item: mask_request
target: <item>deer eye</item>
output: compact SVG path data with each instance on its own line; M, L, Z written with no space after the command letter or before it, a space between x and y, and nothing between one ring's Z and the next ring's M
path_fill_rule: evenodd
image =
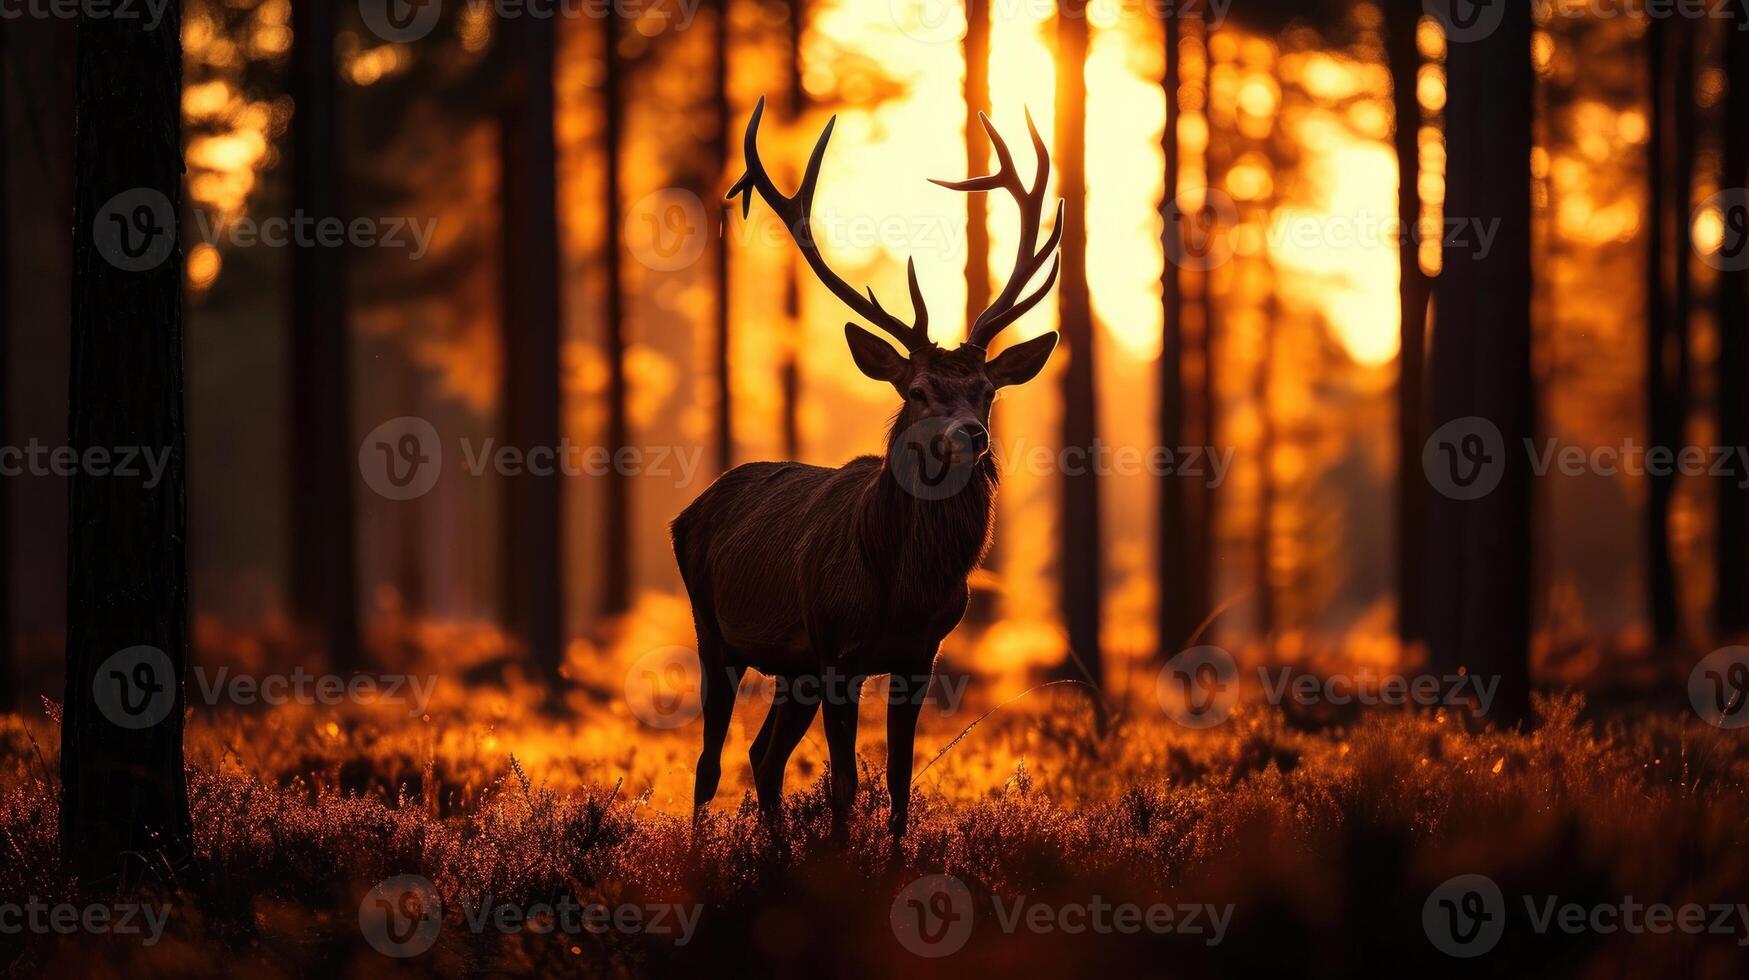
M927 395L925 391L922 387L914 387L909 390L908 396L912 401L920 405L927 404Z

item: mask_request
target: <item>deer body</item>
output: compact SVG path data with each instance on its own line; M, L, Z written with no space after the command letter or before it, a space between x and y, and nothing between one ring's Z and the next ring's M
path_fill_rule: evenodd
M996 389L1030 380L1044 367L1057 338L1049 333L989 357L987 347L996 334L1038 302L1055 281L1055 264L1040 289L1022 299L1019 292L1055 251L1063 227L1060 204L1055 231L1041 250L1036 246L1049 158L1034 127L1038 172L1030 188L1021 182L1005 144L984 119L1001 167L998 173L943 185L961 191L1007 190L1021 203L1022 219L1015 276L971 328L968 342L950 352L928 341L927 315L913 265L908 271L915 323L907 324L833 275L813 242L808 215L831 123L818 141L797 194L779 193L758 161L756 135L764 103L759 102L743 141L748 171L729 193L763 198L784 222L813 271L846 305L905 345L907 356L854 323L845 327L853 359L865 376L889 383L904 399L889 432L885 455L858 457L838 469L789 462L744 464L726 473L678 516L671 527L676 558L692 606L700 654L704 739L695 779L695 813L714 797L721 773L720 757L740 681L748 669L797 682L775 700L749 752L761 809L774 831L781 826L781 784L786 762L817 713L823 713L831 765L834 830L841 835L856 786L855 744L860 683L871 675L892 674L887 711L889 823L895 843L906 831L915 729L941 642L961 620L969 599L967 578L989 547L996 480L987 426Z

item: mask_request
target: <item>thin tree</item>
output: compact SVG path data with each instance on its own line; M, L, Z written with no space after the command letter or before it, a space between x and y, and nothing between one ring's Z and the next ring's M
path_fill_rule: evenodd
M782 346L784 359L779 367L781 426L784 459L799 460L801 451L800 424L801 371L798 358L801 344L802 270L792 257L786 257L785 304L785 323L790 335ZM807 14L805 0L788 0L787 70L786 75L788 121L792 127L799 125L806 111L807 95L803 82L803 42Z
M506 442L525 451L559 445L562 429L561 356L561 302L553 80L555 30L553 18L520 17L502 21L502 56L507 78L501 125L502 289L501 325L504 351L502 399ZM563 661L563 488L556 476L525 473L507 478L505 485L504 609L512 633L520 640L535 670L548 682L556 681Z
M292 249L289 444L291 599L300 621L323 642L334 670L345 671L357 666L358 609L355 556L354 497L356 447L351 440L351 377L347 293L347 251L345 246L329 247L306 241ZM318 219L344 216L337 176L343 171L338 125L334 6L324 0L296 0L292 6L293 42L288 82L293 99L291 196L294 213Z
M1425 533L1426 484L1419 467L1426 432L1423 423L1423 381L1425 369L1426 311L1431 285L1419 262L1421 198L1419 192L1419 130L1422 121L1417 84L1422 61L1416 39L1421 8L1405 6L1385 14L1385 46L1392 84L1394 119L1393 143L1397 159L1398 182L1397 213L1403 236L1399 251L1400 342L1397 417L1399 475L1397 483L1397 550L1398 636L1405 644L1422 638L1421 610L1422 604L1421 577L1424 561L1420 549Z
M1535 409L1531 357L1531 159L1534 81L1531 59L1532 14L1528 5L1507 4L1497 29L1481 40L1453 41L1448 58L1449 94L1447 109L1448 175L1446 213L1500 222L1496 244L1486 254L1455 240L1446 242L1442 273L1436 287L1438 315L1430 346L1429 425L1435 429L1456 421L1476 438L1453 439L1448 455L1456 473L1450 492L1476 487L1481 474L1498 474L1499 484L1479 497L1467 492L1431 494L1428 512L1427 632L1434 669L1497 680L1498 691L1489 720L1510 725L1527 717L1529 700L1529 636L1531 613L1532 472L1522 446L1534 435ZM1486 445L1486 424L1498 429L1499 443Z
M990 112L989 69L991 25L989 0L967 0L965 8L966 30L962 44L965 67L964 86L965 119L964 130L968 173L981 174L989 171L989 146L978 118L979 111ZM989 304L991 297L989 270L991 244L988 225L988 202L985 194L967 195L966 282L966 321L968 330L977 317ZM975 625L986 625L995 619L996 604L991 597L974 594L965 618ZM984 568L995 568L1000 561L1000 539L994 538L985 556ZM993 405L991 411L991 431L1002 431L996 420L1001 405Z
M1085 66L1090 42L1085 0L1059 0L1057 11L1057 46L1060 65L1056 95L1056 160L1063 203L1062 268L1058 290L1060 330L1069 355L1062 382L1063 413L1061 446L1091 453L1097 431L1096 382L1093 323L1086 265L1085 187ZM1098 479L1091 466L1064 468L1060 582L1069 646L1090 684L1101 685L1101 529Z
M1217 553L1219 549L1218 514L1219 495L1216 487L1199 486L1200 509L1194 524L1191 572L1188 580L1190 621L1205 619L1214 612L1214 582ZM1219 398L1217 360L1220 316L1213 269L1202 270L1200 303L1202 318L1201 356L1203 364L1200 403L1202 446L1215 448L1219 434ZM1206 202L1224 184L1229 158L1226 148L1216 137L1213 100L1208 81L1213 78L1216 23L1211 5L1204 5L1201 12L1204 61L1204 110L1209 135L1205 142L1204 161L1206 180L1205 210L1210 207ZM1212 234L1212 223L1204 231Z
M625 67L619 56L620 17L602 17L605 72L602 86L604 159L601 206L606 217L602 259L606 288L604 344L608 363L607 445L615 460L629 444L628 387L625 366L624 305L621 265L623 247L621 225L621 152L623 137L622 77ZM616 466L610 467L604 483L604 578L600 612L611 617L630 608L631 542L629 487L627 476Z
M10 388L7 375L11 364L12 301L10 237L10 148L16 145L7 104L10 96L10 61L6 53L7 35L0 32L0 140L4 140L8 150L0 151L0 444L5 443L8 435ZM0 477L0 711L10 711L17 702L16 678L11 599L11 506L10 481Z
M62 727L60 836L63 864L89 888L120 877L129 881L145 864L179 866L190 856L192 835L183 762L183 675L187 660L186 474L181 307L183 260L175 229L182 171L180 10L172 3L154 30L134 21L81 15L78 48L69 437L75 452L137 446L167 453L167 467L157 483L77 471L68 481L68 586L65 701Z
M1718 365L1718 430L1722 446L1749 446L1749 272L1733 261L1719 272L1716 303L1720 337ZM1749 629L1749 489L1743 485L1749 474L1740 469L1718 483L1716 562L1716 627L1721 638L1735 637ZM1728 31L1724 59L1728 93L1725 110L1719 188L1728 190L1749 187L1749 106L1749 9L1739 7L1735 29ZM1738 197L1726 218L1725 245L1740 262L1749 246L1749 202Z
M733 386L731 366L731 274L727 203L718 201L718 241L714 255L713 281L716 288L713 330L713 372L716 380L717 398L715 409L715 458L720 473L733 467ZM728 161L730 132L733 122L729 86L729 66L731 51L730 21L733 0L717 0L713 28L713 64L712 95L714 130L711 141L705 201L720 200L722 188L718 186Z
M1157 609L1158 643L1162 654L1168 654L1186 641L1194 625L1189 620L1190 532L1183 481L1171 474L1158 482L1157 547L1159 598ZM1172 450L1185 444L1183 355L1183 283L1175 245L1163 241L1161 288L1163 321L1159 374L1158 428L1161 446ZM1166 115L1161 140L1164 168L1162 200L1163 236L1181 235L1181 225L1172 219L1180 185L1181 159L1179 143L1182 21L1180 10L1162 6L1164 61L1162 84Z

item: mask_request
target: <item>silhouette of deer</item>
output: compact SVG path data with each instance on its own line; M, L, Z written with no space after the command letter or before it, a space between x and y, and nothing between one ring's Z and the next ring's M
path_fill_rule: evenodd
M759 160L757 134L765 103L759 101L743 137L746 172L729 190L728 199L741 195L744 218L756 193L779 216L814 274L853 312L903 345L906 356L855 323L845 327L853 362L868 378L891 384L903 402L891 423L884 456L863 455L836 469L791 462L741 464L719 478L671 523L672 543L693 610L701 668L704 735L695 778L695 820L715 795L721 772L720 756L741 680L748 668L786 680L789 694L776 698L749 752L761 814L781 843L781 784L788 759L822 707L830 760L832 826L841 837L856 790L857 691L868 676L890 674L887 709L889 825L895 845L906 834L915 729L941 642L961 620L970 598L967 579L990 545L997 476L987 427L995 390L1031 380L1043 369L1058 340L1055 332L1015 345L991 358L987 350L998 333L1034 307L1053 288L1058 262L1054 261L1040 288L1022 298L1024 289L1056 251L1064 226L1060 200L1053 230L1043 247L1037 245L1051 160L1028 114L1037 168L1030 186L1023 182L1007 146L987 117L979 116L1000 164L994 174L935 184L960 192L1005 191L1016 200L1021 217L1015 269L1005 286L973 323L966 343L947 351L929 340L927 312L912 260L907 269L914 324L884 310L871 289L861 294L830 270L814 239L809 217L835 116L817 140L797 194L782 195Z

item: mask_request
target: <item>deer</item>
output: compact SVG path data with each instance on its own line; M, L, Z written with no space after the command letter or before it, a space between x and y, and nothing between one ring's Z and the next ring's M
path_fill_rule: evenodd
M914 258L906 262L912 322L884 309L871 287L860 293L831 270L814 239L811 216L822 161L837 117L830 119L816 142L795 195L782 194L761 162L756 141L765 101L760 99L743 135L745 172L724 199L740 198L745 220L756 194L776 214L814 275L857 316L895 341L905 352L855 323L846 323L845 336L854 365L869 379L891 385L901 401L889 424L885 453L856 457L837 469L794 462L750 462L723 473L670 523L672 545L692 610L699 656L703 742L695 770L694 827L718 791L722 750L742 679L749 669L784 681L794 696L776 697L748 753L763 824L782 842L782 783L788 761L818 712L824 715L834 839L843 840L857 788L858 693L865 679L887 675L888 827L895 848L907 834L915 732L943 641L957 627L971 600L968 578L990 549L998 472L988 426L996 390L1033 380L1045 366L1059 339L1054 331L989 354L997 335L1036 306L1056 282L1063 225L1062 200L1049 239L1038 244L1051 160L1029 112L1026 117L1037 162L1032 182L1024 182L1007 145L986 115L978 116L999 164L991 175L931 182L958 193L1004 192L1015 200L1021 219L1013 273L952 351L933 343ZM1022 295L1049 258L1051 265L1039 288Z

